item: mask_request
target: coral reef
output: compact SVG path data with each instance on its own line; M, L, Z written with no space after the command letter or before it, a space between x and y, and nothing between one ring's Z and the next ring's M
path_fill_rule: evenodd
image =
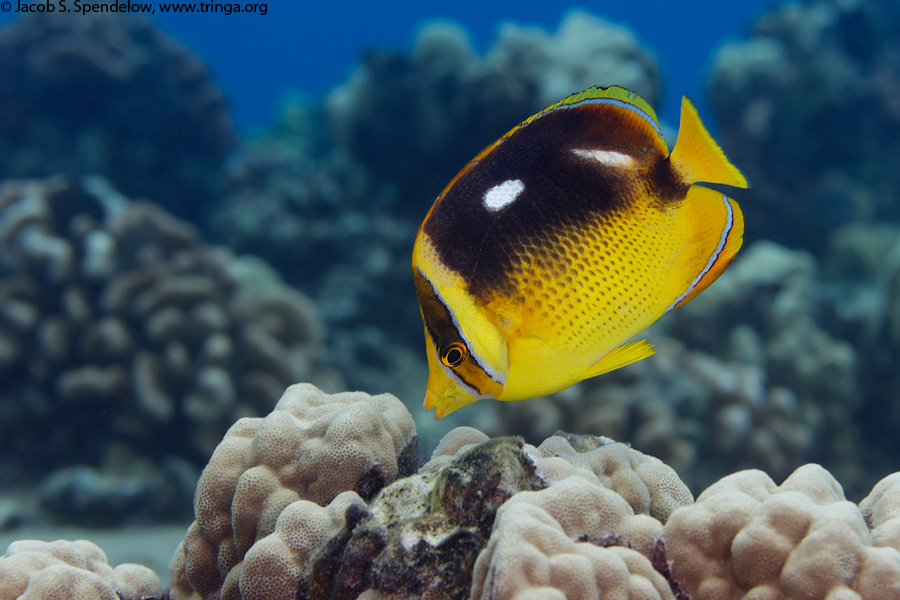
M243 419L229 431L201 478L196 497L197 518L171 563L174 598L233 598L356 597L368 590L410 597L441 595L457 599L468 595L476 559L492 538L498 509L512 498L557 515L577 534L602 536L609 545L630 545L652 556L664 521L676 508L690 504L693 498L675 473L661 462L608 439L589 436L551 437L536 449L517 438L489 438L474 428L458 428L446 435L428 462L412 475L416 435L410 415L394 397L353 394L325 395L310 385L291 387L267 419ZM353 440L370 442L368 451L350 452L345 438L327 433L338 427ZM606 506L601 514L585 513L588 506ZM391 435L372 433L387 427L393 428ZM311 436L306 420L318 424ZM628 552L621 560L634 562ZM381 437L388 443L370 444ZM498 555L509 550L493 548Z
M773 597L789 599L811 598L884 599L900 597L900 549L895 536L876 535L878 529L895 527L897 497L896 476L879 484L861 507L845 500L840 486L828 472L818 465L804 465L778 486L761 471L743 471L724 478L705 490L693 505L677 510L666 524L662 536L672 574L683 592L693 600L716 600L724 598Z
M791 246L822 250L830 228L852 219L900 219L900 177L895 166L900 158L900 103L900 42L894 32L900 27L900 10L893 0L814 0L786 3L754 22L749 40L724 45L716 56L708 84L710 102L720 125L722 145L735 164L740 165L754 185L743 204L751 236L769 238Z
M561 428L584 434L600 431L615 439L628 440L672 465L692 487L700 488L737 468L761 467L777 476L785 476L811 452L815 430L801 419L800 406L796 395L788 388L771 385L766 379L766 372L757 366L723 361L705 353L689 349L673 339L657 333L649 336L657 348L657 355L625 370L613 372L552 396L513 404L504 403L497 406L495 418L483 424L492 435L517 432L537 440Z
M410 473L418 459L418 441L411 415L395 397L347 393L328 396L309 384L290 387L267 418L245 418L235 423L217 449L199 481L195 501L196 519L172 562L172 580L176 598L208 597L215 592L223 597L290 598L296 594L298 573L307 555L320 544L324 529L337 530L337 519L350 507L369 499L385 484ZM293 523L299 523L301 531L285 531Z
M76 177L86 174L102 174L129 197L151 198L182 218L198 218L216 193L224 158L234 141L229 113L223 96L204 64L186 48L163 33L151 20L113 14L70 15L58 13L30 13L0 29L0 79L5 83L0 91L0 179L42 177L59 174Z
M666 579L653 568L652 560L662 527L659 521L645 515L634 515L626 502L615 493L574 476L541 491L518 493L499 509L489 543L475 563L471 599L504 599L520 597L535 589L553 590L561 597L575 599L600 598L674 598Z
M896 367L900 362L900 225L886 223L871 225L859 223L845 226L832 232L822 266L825 283L821 292L821 322L836 336L852 345L857 356L857 387L849 411L857 437L852 440L854 452L866 457L868 472L883 475L893 470L898 447L896 433L900 424L900 411L894 401L900 388L900 374Z
M437 193L471 157L520 121L567 94L595 85L626 84L654 104L659 99L662 81L654 58L626 29L574 11L553 34L512 25L504 25L496 42L483 56L476 54L463 30L445 23L424 26L408 54L385 50L373 50L345 83L331 92L323 105L295 100L286 107L281 123L268 135L240 149L229 165L227 193L222 206L209 216L209 227L216 239L239 251L260 255L315 299L334 334L333 354L340 362L351 386L372 390L391 390L411 405L421 403L420 373L426 372L421 354L422 327L409 277L409 251L417 228ZM320 121L329 123L329 132L322 134Z
M60 467L83 464L94 467L134 463L129 456L153 459L143 470L151 483L192 480L180 474L188 464L203 465L226 429L241 416L267 413L288 382L319 377L321 385L340 385L338 376L321 364L323 326L311 301L282 285L262 263L238 260L224 249L203 245L194 229L151 204L128 202L97 177L77 183L61 180L4 182L0 188L0 378L4 383L0 399L0 475L6 483L30 481ZM74 508L64 497L73 497L84 475L56 478L51 503ZM135 515L128 510L109 511L109 501L92 511L109 522Z
M5 600L146 600L152 598L161 598L163 594L159 580L153 572L140 565L125 563L112 568L108 563L106 555L98 546L86 540L45 542L34 540L25 540L12 543L0 558L0 599Z
M101 550L87 542L15 542L0 560L0 573L15 583L0 590L19 598L26 585L103 598L244 599L392 598L497 599L530 597L686 600L737 600L749 598L887 600L900 598L900 472L882 479L858 506L846 500L839 484L825 468L811 463L799 468L779 486L763 472L745 469L717 481L695 500L676 472L659 460L605 437L559 433L533 446L516 437L491 438L471 426L453 429L440 442L429 460L415 472L417 436L410 414L395 397L357 392L327 395L308 383L290 387L267 418L243 418L230 429L204 471L195 498L196 519L171 562L171 591L162 593L154 576L137 566L108 567Z

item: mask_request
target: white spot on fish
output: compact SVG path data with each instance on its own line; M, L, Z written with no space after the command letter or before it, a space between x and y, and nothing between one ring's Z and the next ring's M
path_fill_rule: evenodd
M508 180L492 187L485 193L483 200L485 207L491 211L496 211L501 209L515 201L525 188L524 183L518 179L513 180Z
M630 167L634 162L633 158L625 154L613 151L599 150L573 149L572 152L576 155L582 158L593 159L605 165L616 167Z

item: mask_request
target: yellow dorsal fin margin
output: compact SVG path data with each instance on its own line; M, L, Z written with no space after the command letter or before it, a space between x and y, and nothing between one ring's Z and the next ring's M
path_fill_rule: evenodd
M572 106L588 101L606 99L623 103L632 107L653 126L658 129L658 120L655 112L651 106L636 93L627 89L617 86L612 86L605 88L595 86L583 91L566 97L532 116L520 125L524 125L546 114L565 106Z
M670 157L673 165L682 175L685 181L690 184L701 182L720 184L743 188L749 187L747 180L739 170L730 163L724 153L711 136L703 124L696 109L687 98L683 96L680 127L675 145Z
M653 355L655 352L653 345L647 340L640 340L625 344L612 350L599 361L586 370L580 378L580 380L591 378L596 376L628 365Z

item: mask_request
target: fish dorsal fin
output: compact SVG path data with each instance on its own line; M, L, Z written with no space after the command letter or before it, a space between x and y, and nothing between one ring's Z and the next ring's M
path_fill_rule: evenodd
M711 136L702 122L696 109L686 96L682 98L681 121L677 139L670 157L673 166L680 172L686 183L692 184L702 182L727 185L742 188L750 187L747 180L739 170L730 163L724 153Z
M614 349L583 373L579 380L591 378L596 376L631 364L653 355L655 352L653 345L647 340L640 340L624 344Z
M542 110L521 123L503 137L508 137L517 130L528 125L546 115L558 111L592 105L616 107L630 112L634 123L639 129L644 129L656 139L663 157L668 155L668 149L664 142L656 114L652 107L636 93L627 89L617 86L612 86L605 88L595 86L581 92L573 94Z

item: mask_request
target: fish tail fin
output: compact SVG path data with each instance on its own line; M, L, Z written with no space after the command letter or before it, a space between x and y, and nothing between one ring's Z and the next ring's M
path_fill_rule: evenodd
M683 97L680 127L675 145L670 155L671 162L689 184L701 182L720 184L742 188L750 187L747 180L737 168L733 166L703 124L696 109L687 97Z
M614 349L583 373L580 380L591 378L596 376L631 364L653 355L655 352L653 345L647 340L640 340L624 344Z

